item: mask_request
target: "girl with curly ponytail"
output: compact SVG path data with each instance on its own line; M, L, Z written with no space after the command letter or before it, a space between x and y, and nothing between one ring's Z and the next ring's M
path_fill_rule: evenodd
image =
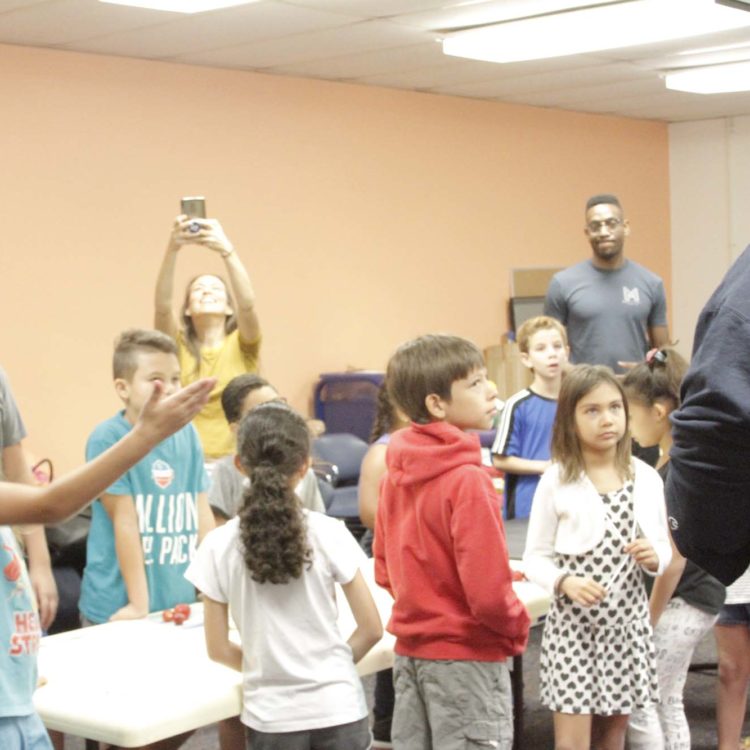
M310 441L308 428L303 418L287 407L270 406L253 410L240 425L237 438L238 456L243 470L250 478L250 485L245 491L243 505L239 513L241 538L244 560L253 580L262 583L284 584L301 575L304 567L310 567L312 551L307 543L307 527L300 502L293 489L310 467Z
M250 411L239 426L237 465L251 478L239 515L206 536L186 576L204 593L205 634L209 658L243 672L243 707L241 718L247 729L248 746L255 750L311 750L323 746L332 750L364 750L370 746L367 705L354 665L382 636L381 619L360 569L366 558L344 524L322 514L303 509L293 490L309 466L309 432L305 421L285 404L267 403ZM334 583L340 583L358 626L346 641L338 630ZM241 637L240 647L229 639L228 618L230 611Z

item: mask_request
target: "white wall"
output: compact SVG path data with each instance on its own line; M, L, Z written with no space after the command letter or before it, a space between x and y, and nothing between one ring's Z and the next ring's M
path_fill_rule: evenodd
M705 302L721 280L730 265L750 242L750 144L750 116L673 124L669 126L672 259L672 314L673 338L679 341L677 348L686 356L690 354L695 323Z

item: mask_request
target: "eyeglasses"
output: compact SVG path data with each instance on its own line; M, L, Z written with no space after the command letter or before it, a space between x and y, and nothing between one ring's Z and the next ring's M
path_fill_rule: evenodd
M587 224L587 231L591 234L598 234L604 228L610 231L613 231L623 224L623 220L613 217L600 221L593 221Z

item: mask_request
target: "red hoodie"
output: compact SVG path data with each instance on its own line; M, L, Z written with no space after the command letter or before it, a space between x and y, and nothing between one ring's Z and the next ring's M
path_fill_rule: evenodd
M500 505L490 479L481 465L479 439L445 422L417 425L393 434L386 455L388 470L380 489L374 541L375 575L377 583L391 592L395 600L388 628L396 637L395 651L400 655L435 660L499 661L522 652L526 646L530 621L526 609L513 590Z

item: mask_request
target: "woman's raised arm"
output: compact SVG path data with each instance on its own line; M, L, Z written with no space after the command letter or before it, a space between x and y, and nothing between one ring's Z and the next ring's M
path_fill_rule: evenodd
M225 263L229 282L237 306L236 315L238 328L241 339L249 344L255 342L260 337L260 325L255 307L256 297L247 270L238 255L233 245L226 235L220 223L214 219L197 220L201 227L197 242L220 254Z
M158 274L155 292L155 303L154 328L176 339L179 327L173 308L174 282L177 254L182 245L181 236L188 223L187 217L181 215L176 218L169 239L165 255Z

